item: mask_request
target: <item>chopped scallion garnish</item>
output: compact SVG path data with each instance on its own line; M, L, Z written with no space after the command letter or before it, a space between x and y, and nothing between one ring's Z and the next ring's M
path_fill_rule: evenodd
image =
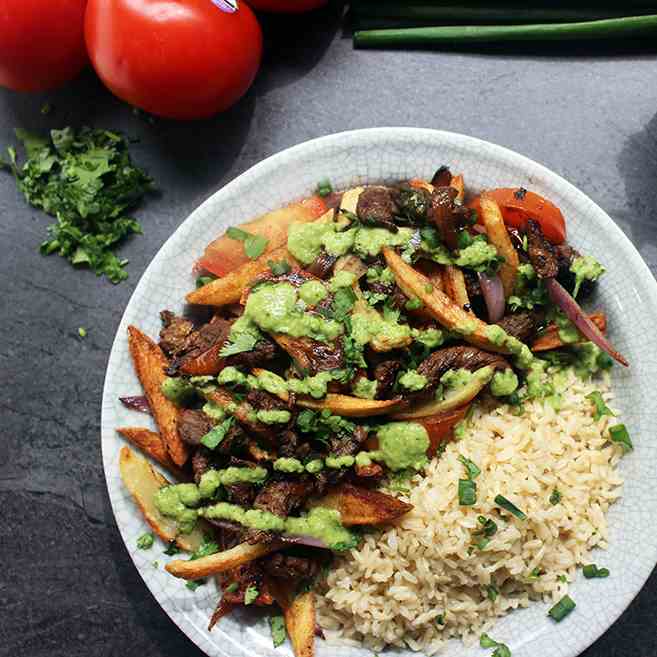
M474 505L476 501L476 483L471 479L459 479L458 486L459 505Z
M610 572L607 568L599 568L594 564L589 564L584 566L582 570L584 577L588 579L599 578L605 578L609 576Z
M548 615L558 623L571 613L576 608L576 603L567 595L560 599L549 611Z
M594 406L594 412L593 416L596 421L600 420L604 415L612 416L616 416L608 407L605 403L600 392L598 391L594 391L585 397L592 402Z
M527 519L527 515L508 499L501 495L497 495L494 500L497 505L502 508L509 512L513 515L519 519L523 520Z
M608 428L611 441L617 443L621 444L626 451L629 451L633 449L633 445L628 432L624 424L618 424Z
M317 194L322 197L325 197L332 193L333 191L332 185L328 179L324 179L319 182L317 188Z

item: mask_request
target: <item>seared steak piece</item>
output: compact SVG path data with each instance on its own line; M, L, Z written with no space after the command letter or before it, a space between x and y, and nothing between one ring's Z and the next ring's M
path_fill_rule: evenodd
M277 339L279 344L291 357L297 366L309 374L313 375L321 371L327 371L344 367L344 356L342 346L338 343L328 344L304 337L296 338L281 334Z
M256 493L253 485L248 483L238 483L225 487L228 502L247 508L251 507L255 498Z
M282 457L296 457L300 442L300 438L296 432L291 430L286 430L279 435L278 446L278 455Z
M245 594L248 588L253 587L260 593L259 597L264 594L263 587L263 570L260 560L255 560L231 570L226 573L226 581L232 584L237 583L237 588L233 591L229 591L225 587L222 599L229 603L243 605ZM260 601L256 598L256 605Z
M357 216L363 224L370 226L377 226L385 228L397 233L398 229L394 222L394 218L398 211L391 189L384 187L367 187L361 193L358 198L356 212Z
M544 322L545 317L543 312L537 311L526 311L507 315L496 324L505 330L505 332L523 342L530 343Z
M183 409L178 416L177 427L180 438L187 444L196 446L200 444L200 440L204 436L213 428L214 424L212 420L200 410Z
M412 224L416 224L426 221L428 216L431 205L431 194L425 189L412 187L407 183L401 183L398 188L393 191L393 198L398 209L397 218L405 220Z
M288 579L301 580L314 578L319 573L320 565L316 560L306 557L296 556L284 553L274 553L263 559L262 563L264 571L271 576L283 579Z
M246 401L257 410L262 410L266 411L275 410L287 410L287 404L277 397L263 390L251 390L246 397Z
M443 240L449 248L453 250L458 247L457 238L457 231L461 223L455 213L455 206L454 201L458 193L453 187L437 187L431 196L431 206L429 214L430 220L436 225Z
M456 346L439 350L433 353L420 364L417 369L418 373L427 377L430 383L420 393L424 393L437 386L442 375L451 369L466 369L474 371L487 366L491 366L496 369L505 369L510 367L508 361L499 354L487 352L474 346Z
M314 492L314 486L312 480L303 480L299 479L294 481L288 480L277 480L267 482L257 495L253 504L254 508L267 511L281 517L287 517L293 511L300 507Z
M198 484L203 474L212 468L212 456L210 451L206 448L202 446L199 446L193 455L191 461L192 470L194 474L194 481Z
M241 427L237 422L233 422L220 444L215 448L215 452L223 456L228 456L240 453L246 444L248 437Z
M544 236L539 224L536 221L529 219L526 226L526 231L528 246L528 253L530 261L538 277L542 279L556 277L559 271L558 261L555 248Z
M329 453L334 456L339 456L354 455L360 450L368 435L369 431L365 426L356 426L355 430L351 433L343 433L339 435L334 435L329 438Z
M434 187L445 187L450 185L452 177L449 167L444 164L437 169L432 178L431 183Z
M338 258L329 254L323 249L320 254L308 267L307 270L317 278L324 279L328 278L332 271L334 265Z
M374 369L374 377L378 383L377 388L377 398L383 399L389 396L392 390L397 374L403 365L400 360L387 360L378 364Z
M481 287L477 273L469 269L463 269L462 271L464 275L465 284L467 293L470 300L482 295Z
M265 364L270 362L279 356L280 352L275 343L266 337L259 341L251 351L237 353L226 358L224 363L228 366L232 366L240 368L251 369L255 367L261 367Z
M172 312L168 310L164 310L159 314L164 327L160 330L159 344L162 349L169 357L173 357L184 349L188 337L192 332L194 327L192 322L182 317L177 316Z

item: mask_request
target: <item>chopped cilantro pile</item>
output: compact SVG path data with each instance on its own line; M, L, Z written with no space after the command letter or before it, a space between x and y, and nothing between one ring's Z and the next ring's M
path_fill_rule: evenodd
M40 245L41 253L45 255L56 253L70 261L74 265L86 265L98 275L106 275L113 284L124 280L128 275L124 268L127 261L117 257L114 252L117 244L130 235L142 233L140 224L125 213L140 202L146 193L153 190L153 181L144 171L133 165L129 154L127 141L122 135L106 130L83 128L77 132L68 127L61 130L51 130L49 138L42 138L17 128L16 135L25 148L27 159L22 165L18 163L16 151L11 146L8 150L10 161L1 163L13 172L19 189L29 203L56 218L56 222L48 227L49 238Z

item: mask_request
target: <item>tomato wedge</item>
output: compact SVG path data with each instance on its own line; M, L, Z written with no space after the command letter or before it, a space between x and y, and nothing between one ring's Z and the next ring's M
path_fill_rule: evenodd
M441 443L446 442L452 438L454 426L459 422L463 420L470 406L469 404L459 408L436 415L420 419L418 422L423 425L429 435L430 445L426 455L434 457Z
M268 241L266 253L286 244L288 228L292 223L307 223L319 217L327 211L327 205L321 197L314 196L300 202L294 203L286 207L266 214L238 227L249 233L265 237ZM197 268L206 270L217 276L222 277L250 260L244 252L243 243L222 235L207 246L204 254L197 263Z
M528 219L533 219L538 222L545 237L554 244L560 244L566 240L566 227L564 218L559 208L547 199L533 192L520 188L498 188L484 192L489 197L496 201L500 208L505 224L518 229L524 229ZM481 218L480 197L477 197L467 204L470 208L475 209Z

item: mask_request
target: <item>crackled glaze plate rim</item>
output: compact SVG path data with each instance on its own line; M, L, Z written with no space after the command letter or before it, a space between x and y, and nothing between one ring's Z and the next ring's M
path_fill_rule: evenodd
M123 315L110 355L103 394L101 426L103 462L113 512L128 552L149 590L169 616L198 647L213 657L292 655L289 645L273 651L267 628L261 620L246 611L225 619L209 634L205 628L218 594L212 582L193 593L152 563L155 558L162 562L161 550L147 552L136 549L135 539L147 528L118 478L118 451L124 442L114 431L119 426L142 424L147 420L120 407L118 394L137 394L139 388L127 355L126 327L133 322L154 336L158 327L157 310L166 306L179 311L185 293L193 284L190 267L205 245L228 225L239 223L312 192L318 180L329 175L337 188L368 182L379 182L419 175L430 176L434 168L445 161L464 174L470 187L524 186L546 195L564 209L574 245L621 266L610 266L599 297L610 317L610 332L618 348L635 364L630 371L616 371L614 385L624 420L631 429L636 449L620 465L626 484L623 499L609 510L610 546L600 557L613 573L605 582L585 583L579 578L569 590L578 603L577 612L558 625L545 620L546 605L538 603L497 621L493 634L509 645L515 657L548 654L558 657L574 657L591 644L614 622L641 588L657 561L657 536L646 536L642 530L657 513L657 498L649 485L649 475L657 466L657 453L650 445L650 427L655 425L657 412L640 406L657 377L657 341L650 327L657 325L657 283L635 248L605 212L571 184L538 163L505 148L475 138L449 132L415 128L376 128L340 133L308 141L265 159L213 194L186 219L161 248L141 278ZM371 654L366 648L326 645L319 641L318 656L359 657ZM479 655L481 651L452 641L441 655ZM415 654L395 648L397 655ZM642 500L640 508L631 503Z

